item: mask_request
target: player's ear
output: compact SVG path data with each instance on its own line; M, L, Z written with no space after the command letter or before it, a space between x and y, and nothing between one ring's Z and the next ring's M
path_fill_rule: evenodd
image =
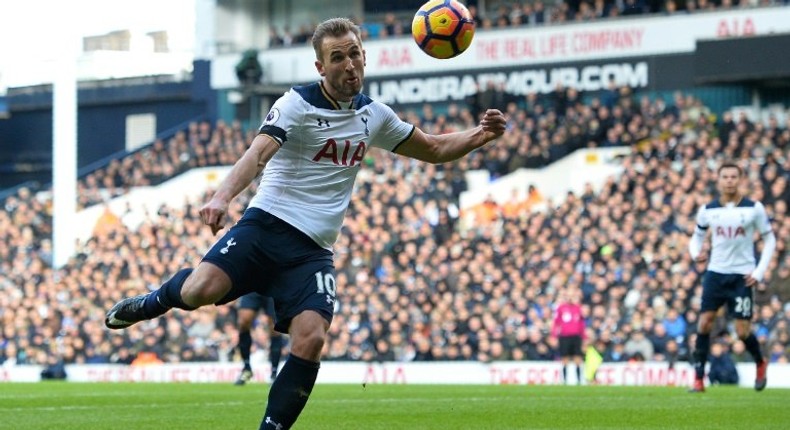
M321 61L317 60L314 63L315 67L318 72L322 77L326 75L326 73L323 65Z
M363 66L366 66L366 52L363 48L362 52L363 58Z

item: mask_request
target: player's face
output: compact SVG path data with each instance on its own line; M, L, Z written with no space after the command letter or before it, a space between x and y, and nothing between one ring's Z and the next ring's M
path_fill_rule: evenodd
M322 41L321 60L314 63L320 75L324 77L325 87L332 97L341 101L349 101L361 91L364 76L365 54L360 42L352 31L341 37L327 37Z
M739 170L736 168L731 168L724 168L719 172L718 181L718 188L721 193L727 195L735 195L738 191L739 184L741 177Z

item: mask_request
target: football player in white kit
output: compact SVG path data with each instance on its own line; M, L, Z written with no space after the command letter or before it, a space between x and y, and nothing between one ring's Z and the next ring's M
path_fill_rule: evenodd
M140 321L158 317L173 307L190 310L206 305L226 303L254 290L275 300L276 330L290 334L291 352L270 390L267 407L259 428L283 430L291 427L305 406L317 376L321 352L333 314L337 291L332 247L339 233L352 191L354 181L366 154L372 147L431 163L442 163L455 160L501 136L507 127L504 115L496 109L487 110L477 127L465 131L441 135L430 135L399 119L392 109L362 94L365 58L358 27L347 18L334 18L317 25L312 41L316 56L315 67L322 78L319 83L293 88L274 103L251 145L200 212L202 220L215 233L222 229L229 202L263 170L257 193L243 216L207 253L197 268L181 270L154 292L122 300L108 311L105 323L110 329L122 329Z
M710 334L718 309L726 303L729 315L734 316L736 332L756 362L755 390L762 391L767 383L767 362L762 356L758 342L751 328L753 300L753 287L762 280L772 257L776 242L765 208L760 202L749 200L741 195L739 188L743 175L742 169L735 163L724 163L719 167L717 184L720 194L718 199L701 207L697 214L695 231L690 240L689 249L691 257L701 263L707 262L707 269L703 276L703 293L694 355L695 379L691 392L704 392L704 373L710 346ZM761 236L763 244L759 262L755 263L754 242L755 232ZM710 256L701 250L708 230L712 237Z

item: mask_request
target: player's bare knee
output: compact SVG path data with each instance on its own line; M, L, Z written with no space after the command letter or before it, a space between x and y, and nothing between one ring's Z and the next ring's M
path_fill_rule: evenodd
M182 299L188 306L198 307L214 303L220 299L225 294L219 294L219 290L216 285L209 280L201 279L197 279L192 282L185 283L181 292Z
M301 342L301 346L305 349L312 352L319 351L323 348L323 346L325 339L325 334L320 330L313 330L306 335L302 337Z
M198 307L215 303L227 294L231 287L231 282L229 277L220 269L212 265L205 265L202 263L190 276L185 282L182 288L181 294L183 302L189 306Z
M745 341L751 334L751 327L747 326L741 326L737 324L736 325L736 333L739 339L743 341Z
M325 342L325 332L319 328L315 330L305 331L300 332L296 337L292 335L291 342L291 353L302 358L318 361Z
M238 325L238 329L242 331L250 331L252 327L252 321L250 320L239 320Z
M714 319L713 317L705 313L700 316L698 327L698 332L704 334L708 334L712 331Z
M184 302L192 306L203 306L215 303L224 296L213 284L204 284L203 288L198 288L192 289L186 292L181 291Z
M255 312L248 309L241 308L238 312L237 324L239 329L243 331L248 331L252 328L253 322L255 318Z

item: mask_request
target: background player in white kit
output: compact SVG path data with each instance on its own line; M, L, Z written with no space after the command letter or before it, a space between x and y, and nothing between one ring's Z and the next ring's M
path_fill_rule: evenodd
M735 163L724 163L719 167L717 184L720 194L718 199L701 207L697 215L697 224L689 245L690 255L698 262L708 262L707 269L703 277L703 294L694 357L696 376L692 392L704 392L704 373L710 347L710 334L718 309L726 303L729 314L736 319L735 326L737 334L753 357L757 366L755 389L761 392L767 384L767 362L762 356L758 342L751 328L753 297L752 287L762 280L772 257L776 242L767 214L762 203L743 198L739 189L743 175L742 169ZM763 241L763 247L758 264L755 264L754 247L754 234L758 232ZM709 230L712 237L710 257L702 251L705 236Z
M154 292L122 300L109 310L104 324L113 329L122 329L140 321L157 317L174 307L189 310L209 304L224 304L252 291L273 297L276 310L276 330L290 334L291 352L270 390L267 408L259 428L283 430L291 427L304 407L316 380L323 343L333 315L336 291L332 246L338 236L350 198L355 178L367 151L374 147L430 163L441 163L457 159L504 134L506 121L502 113L493 109L486 111L478 126L465 131L440 135L429 135L398 118L392 109L361 94L365 62L359 28L348 19L336 18L318 24L312 40L316 56L315 67L323 79L318 83L293 88L277 101L266 117L258 135L211 199L200 211L202 220L215 233L222 229L229 202L263 170L263 175L257 193L243 216L207 253L197 268L181 270Z

